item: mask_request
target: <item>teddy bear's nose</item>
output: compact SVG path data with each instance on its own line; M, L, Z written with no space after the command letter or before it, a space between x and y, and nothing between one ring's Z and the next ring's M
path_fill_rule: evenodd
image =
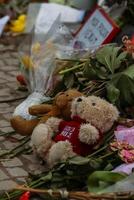
M79 98L78 97L77 102L81 102L82 100L83 99Z

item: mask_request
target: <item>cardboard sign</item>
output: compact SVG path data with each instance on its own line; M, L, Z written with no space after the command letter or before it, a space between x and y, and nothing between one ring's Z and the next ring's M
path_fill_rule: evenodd
M73 42L74 46L81 48L88 48L98 46L104 44L109 43L119 31L120 30L118 26L116 24L105 12L102 8L97 5L93 11L87 17L84 24L82 25L75 35L74 41Z

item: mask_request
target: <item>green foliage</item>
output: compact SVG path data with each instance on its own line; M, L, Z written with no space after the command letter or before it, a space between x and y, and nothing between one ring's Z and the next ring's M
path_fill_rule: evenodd
M125 176L127 175L120 173L113 172L107 171L96 171L92 173L88 178L88 191L91 192L99 193L102 190L111 185L112 185L117 182L127 177Z
M118 90L112 83L110 84L111 83L107 84L107 96L109 101L114 104L118 101L120 94L119 88Z
M63 70L59 73L63 75L63 85L66 89L71 88L76 88L83 92L87 95L93 95L102 96L108 99L111 103L115 104L120 107L125 106L130 106L134 105L134 68L132 56L128 55L126 51L122 51L122 47L118 47L114 44L109 44L111 45L106 45L97 50L95 55L93 57L92 55L83 61L76 60L76 62L70 60L70 63L75 62L73 67Z
M125 70L112 76L112 77L108 84L107 89L107 96L109 100L113 103L119 102L118 103L122 104L120 105L134 105L134 65L132 65ZM119 101L120 99L120 103Z
M107 70L111 73L114 74L115 70L119 68L122 62L126 58L127 54L126 52L121 52L120 54L121 47L115 47L112 45L108 45L104 47L99 50L96 54L96 58L100 63L104 65Z

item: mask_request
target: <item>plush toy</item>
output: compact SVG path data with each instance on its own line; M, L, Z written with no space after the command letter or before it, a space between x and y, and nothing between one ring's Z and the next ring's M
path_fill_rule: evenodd
M70 109L72 100L77 97L82 96L82 93L74 89L73 89L66 90L68 91L58 93L55 98L52 105L48 104L46 104L36 105L29 108L29 113L32 115L37 116L39 117L31 120L26 120L21 117L22 116L14 116L10 121L12 126L16 132L22 135L31 135L34 128L36 127L38 123L41 123L46 122L46 121L48 118L53 116L58 117L62 117L67 120L70 119L71 114L71 110Z
M71 121L67 121L57 118L52 117L47 120L46 123L39 124L34 130L31 137L31 141L34 151L42 158L52 167L57 163L75 155L85 156L91 153L98 145L103 138L104 134L112 127L114 122L118 119L119 114L117 108L112 105L105 100L95 96L91 96L87 97L81 96L83 97L78 97L73 100L71 107L71 115L72 119Z

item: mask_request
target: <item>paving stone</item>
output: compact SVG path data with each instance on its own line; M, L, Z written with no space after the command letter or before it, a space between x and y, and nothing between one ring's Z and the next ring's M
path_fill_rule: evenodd
M7 59L11 58L11 53L7 52L8 53L4 53L2 56L2 59L6 60Z
M16 147L16 146L20 144L16 142L16 143L11 142L7 140L3 142L3 144L5 148L6 149L10 149L11 151L11 149Z
M31 155L23 155L23 157L30 161L33 165L38 164L39 164L40 160L38 157L33 154Z
M15 71L11 70L13 71L9 72L10 75L17 76L19 74L21 74L17 71Z
M0 120L0 128L3 127L1 128L5 127L9 127L10 125L10 123L5 120Z
M0 78L5 78L6 74L5 73L1 71L0 74Z
M3 180L9 179L9 178L0 168L0 181Z
M45 167L44 169L44 166L39 164L40 163L37 164L29 163L28 167L28 171L33 174L35 175L39 174L44 171Z
M11 75L6 75L5 79L9 82L13 82L17 80L15 78L13 75L9 76Z
M26 179L24 178L17 178L16 181L18 184L25 184L26 183Z
M7 48L9 50L14 50L15 48L16 47L12 44L10 45L8 45Z
M4 66L4 63L1 59L0 62L0 66Z
M13 131L15 130L11 127L3 127L5 128L0 128L1 131L5 133L8 133Z
M5 108L0 108L0 114L3 114L11 112L13 113L14 109L14 107L9 107Z
M19 167L15 167L13 168L6 168L6 169L11 176L16 177L27 177L28 176L28 172L27 172L23 169Z
M17 82L10 82L10 83L5 84L8 86L9 86L9 87L14 89L15 91L18 87ZM15 80L16 81L16 77Z
M36 169L36 170L30 172L34 175L40 175L42 171L43 172L46 170L43 170L41 171L40 169Z
M21 99L22 100L18 100L12 103L12 104L15 108L17 106L21 103L22 103L23 100Z
M28 176L28 172L30 171L33 173L38 174L43 170L46 168L42 165L40 165L40 159L39 159L35 156L31 154L32 155L22 155L9 160L4 158L0 160L0 194L2 190L6 191L11 190L16 184L15 182L23 184L27 180L25 180ZM15 89L18 87L16 79L16 75L19 74L19 70L18 65L19 62L18 57L18 53L14 51L13 50L14 46L12 45L4 45L0 44L0 101L7 101L7 100L26 96L29 92L20 92ZM20 100L19 100L7 103L0 103L0 131L5 132L9 132L13 131L9 123L15 108L18 105L24 100L22 99ZM15 134L10 137L8 137L0 136L0 151L3 152L10 150L14 148L19 145L18 139L20 139L24 137L17 134Z
M9 94L10 93L10 89L8 88L2 88L4 89L0 89L0 96L5 96Z
M11 121L10 120L12 117L13 113L6 113L8 114L3 114L4 117L7 121Z
M1 79L0 80L0 84L6 83L8 81Z
M0 137L0 142L3 142L5 139L5 137L1 136Z
M18 134L14 134L13 137L17 139L21 139L25 137L23 136Z
M0 103L0 108L4 108L9 107L9 104L5 103Z
M18 68L15 66L10 66L8 65L7 67L7 65L3 67L0 66L0 69L5 72L9 72L13 70L16 70Z
M11 52L10 55L11 56L18 59L19 54L17 53L19 52Z
M4 167L11 167L9 168L13 167L16 167L21 166L24 164L20 161L21 160L16 157L11 160L6 161L2 162L1 162Z
M0 45L0 50L3 50L5 47L5 45L1 44Z
M12 58L5 60L5 61L7 65L11 65L12 62L12 65L18 65L19 64L19 60L17 59Z
M0 181L0 190L3 191L9 191L15 188L16 184L17 185L14 181L10 180L3 180L5 181Z

